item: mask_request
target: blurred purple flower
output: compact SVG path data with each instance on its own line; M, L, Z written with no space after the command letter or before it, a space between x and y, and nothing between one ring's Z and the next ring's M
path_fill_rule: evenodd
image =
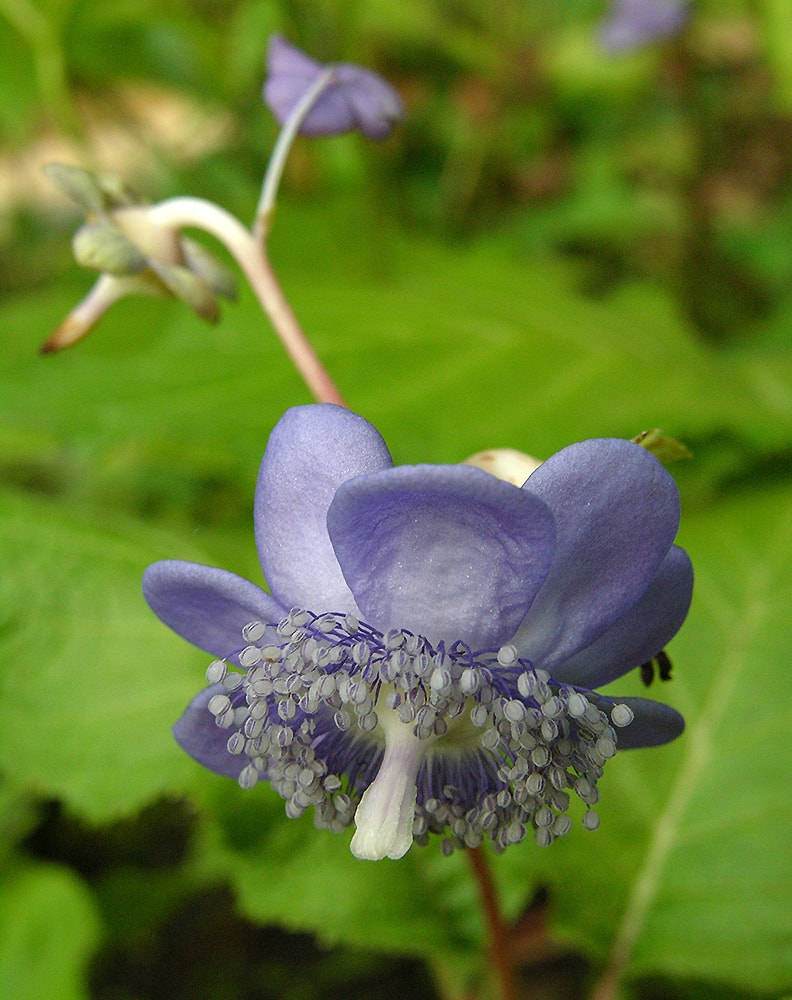
M566 448L539 466L521 488L467 465L394 467L381 435L367 421L342 408L325 404L294 408L275 426L262 461L253 518L260 561L272 593L223 570L178 561L157 562L144 573L144 594L155 613L177 633L219 658L207 668L208 685L191 703L173 729L178 743L200 763L249 787L266 778L286 801L287 815L295 818L313 804L316 825L338 831L356 822L352 850L360 858L398 857L433 833L445 833L444 850L477 845L488 835L497 851L521 840L530 828L541 845L568 832L570 792L588 806L582 825L596 828L597 781L617 749L660 745L680 735L684 720L670 707L641 698L612 699L591 691L653 658L682 626L693 590L690 560L673 542L679 521L678 489L655 457L631 442L613 439L589 440Z
M614 0L609 17L601 26L599 35L600 43L605 50L611 52L625 51L670 38L682 29L690 18L690 4L681 0Z
M267 59L268 77L264 86L264 99L282 126L309 89L327 69L332 70L332 78L309 111L299 129L300 134L310 136L327 136L357 130L369 138L377 140L386 138L403 113L402 103L395 89L375 73L351 64L341 64L325 67L277 35L270 40Z

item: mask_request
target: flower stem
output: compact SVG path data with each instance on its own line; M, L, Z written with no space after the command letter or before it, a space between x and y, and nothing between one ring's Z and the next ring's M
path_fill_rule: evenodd
M490 956L500 992L500 1000L520 1000L515 978L509 938L509 931L503 919L499 905L497 891L489 864L482 848L476 847L465 850L478 886L480 898L488 929Z
M611 962L601 977L595 985L594 990L591 995L591 1000L614 1000L618 992L621 976L621 969L616 963Z
M148 211L151 222L169 228L180 229L186 227L202 229L223 243L243 271L253 291L301 376L317 401L345 405L339 392L301 328L279 284L263 248L253 235L232 215L214 203L198 198L185 196L173 198L152 206Z
M260 246L266 243L278 189L289 151L301 125L321 94L332 81L335 73L334 67L330 66L321 73L303 95L287 119L277 139L265 176L252 230L253 237Z

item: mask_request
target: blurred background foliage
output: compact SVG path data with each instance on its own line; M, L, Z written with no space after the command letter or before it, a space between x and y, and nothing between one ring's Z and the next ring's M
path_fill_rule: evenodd
M84 0L1 0L0 30L5 69L0 84L0 133L8 149L24 149L48 135L70 136L85 158L106 162L120 130L126 137L114 157L130 170L159 171L158 188L181 187L187 177L206 194L234 192L239 208L247 205L272 141L273 125L257 98L262 77L262 40L277 29L322 59L353 59L375 66L398 85L408 105L409 118L386 150L364 150L347 140L306 146L291 171L295 187L311 194L367 181L366 190L378 210L404 225L458 239L503 228L524 255L560 255L576 261L582 289L593 295L605 295L624 282L645 277L668 291L702 336L714 340L742 339L753 322L787 315L792 267L792 70L792 14L783 0L698 0L692 26L675 41L608 58L597 44L596 24L605 15L603 0L528 3L418 0L337 3L323 0L131 3ZM2 277L9 284L30 279L21 260ZM31 207L16 200L4 210Z
M658 877L623 976L634 998L766 998L792 992L790 730L788 671L792 484L792 5L785 0L697 0L689 26L675 39L615 55L598 46L603 0L156 0L0 0L0 505L0 692L5 720L0 730L0 996L72 1000L462 997L481 930L463 861L415 850L398 866L365 866L350 859L345 839L313 834L309 821L290 823L263 789L250 798L196 768L171 745L168 727L201 681L205 658L168 635L141 605L139 573L154 558L196 558L257 578L249 506L265 436L285 407L308 399L246 291L211 332L175 303L132 299L116 306L89 340L62 356L40 360L34 350L91 284L70 260L73 209L42 179L39 166L52 159L118 171L154 201L183 192L211 198L248 220L277 130L260 98L266 38L277 30L319 59L367 64L388 77L403 95L408 117L386 143L372 147L353 135L294 147L272 243L272 256L297 312L352 406L380 426L398 461L455 461L486 446L509 445L543 455L585 436L632 435L657 424L690 446L695 459L674 466L687 514L682 536L699 570L697 604L674 649L676 680L659 692L689 717L688 743L614 762L596 842L577 831L548 852L514 848L497 867L510 916L521 919L529 997L583 996L651 871Z

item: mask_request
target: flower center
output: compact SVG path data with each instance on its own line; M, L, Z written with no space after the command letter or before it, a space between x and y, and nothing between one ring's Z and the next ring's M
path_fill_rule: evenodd
M248 789L264 777L286 801L287 816L297 817L313 804L317 826L339 831L355 822L352 850L360 858L402 857L414 841L426 844L431 833L445 834L443 851L480 844L486 835L497 851L522 840L529 828L542 846L569 831L569 790L591 808L598 801L597 783L606 761L616 753L615 726L629 725L633 714L627 705L615 705L609 718L579 690L553 681L547 673L520 659L514 646L475 652L463 643L432 645L427 639L399 629L382 633L348 615L330 613L318 615L295 608L278 625L252 622L242 632L247 645L236 656L245 673L229 672L225 661L213 661L206 678L218 687L208 706L219 727L230 730L228 752L247 758L238 779ZM582 824L591 830L599 818L589 807Z

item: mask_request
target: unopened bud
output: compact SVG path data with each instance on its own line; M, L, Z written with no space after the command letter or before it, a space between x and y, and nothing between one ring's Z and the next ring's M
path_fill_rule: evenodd
M521 487L532 473L542 464L540 460L514 449L504 448L494 448L479 452L469 457L462 463L479 468L497 478L511 483L516 486Z
M146 256L117 228L110 222L101 221L86 224L77 231L72 240L73 253L77 262L83 266L117 276L125 276L139 274L147 265Z

